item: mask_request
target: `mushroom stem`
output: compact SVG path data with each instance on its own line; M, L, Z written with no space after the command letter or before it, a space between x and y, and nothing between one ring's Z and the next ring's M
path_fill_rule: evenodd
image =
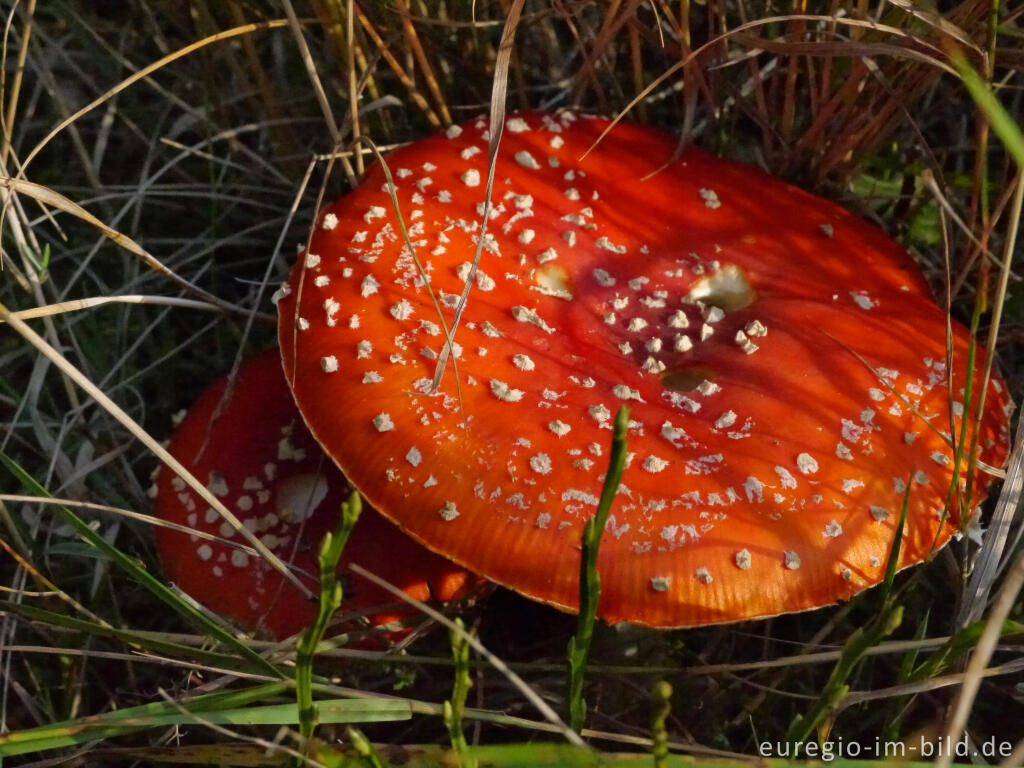
M666 722L671 712L671 699L673 691L671 684L664 680L660 680L653 687L651 693L652 711L651 722L652 754L655 768L666 768L669 755L668 738Z

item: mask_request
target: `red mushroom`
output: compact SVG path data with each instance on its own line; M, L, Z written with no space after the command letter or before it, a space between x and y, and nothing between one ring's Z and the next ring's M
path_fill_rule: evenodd
M223 377L204 390L174 433L168 449L234 511L242 521L315 592L319 543L336 525L341 504L351 492L348 482L305 430L282 376L278 350L271 349L242 364L227 406L217 417L213 416L228 383ZM230 618L247 630L264 630L279 639L297 633L313 621L316 607L261 558L219 541L158 526L155 538L167 578L212 610ZM356 562L420 600L450 601L466 594L480 580L464 569L416 544L373 510L365 507L349 539L339 569ZM164 469L155 480L155 512L162 519L238 543L241 537L179 479ZM345 585L342 611L368 611L375 626L412 618L416 613L408 608L373 610L395 602L392 594L367 580L354 577Z
M512 116L505 125L485 234L481 235L489 125L481 119L399 150L388 159L408 233L449 326L466 278L474 280L450 362L437 393L430 388L446 338L423 279L401 233L382 169L374 167L360 187L324 211L304 255L279 294L279 336L287 379L310 430L370 502L423 544L523 594L569 610L576 607L580 533L600 494L613 414L624 403L631 407L630 458L600 552L601 617L659 626L683 626L775 615L844 600L881 579L909 481L909 509L899 566L922 561L972 514L955 503L944 513L955 470L948 433L960 434L968 334L955 322L951 416L945 348L946 320L911 258L879 230L835 205L744 167L692 150L659 171L674 151L674 139L642 126L618 125L585 159L580 159L609 123L565 113ZM998 379L991 380L979 438L980 458L997 467L1006 455L1009 397ZM989 483L973 476L975 504ZM474 274L471 262L482 238L482 258Z

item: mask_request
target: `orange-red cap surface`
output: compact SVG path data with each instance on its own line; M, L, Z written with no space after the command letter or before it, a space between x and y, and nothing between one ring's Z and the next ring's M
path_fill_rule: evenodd
M227 506L316 593L318 576L317 556L323 536L336 527L341 504L352 491L344 477L320 449L302 423L281 373L279 351L273 348L245 362L239 370L232 396L219 419L211 420L228 382L221 377L205 389L174 433L168 449ZM294 634L312 623L316 608L262 559L224 544L158 526L155 536L166 577L201 603L250 630L264 630L279 638ZM421 600L453 600L479 581L457 565L422 548L366 505L350 537L338 570L345 574L347 562L355 562ZM157 475L155 508L158 517L241 544L241 537L178 478L164 468ZM374 611L377 607L397 602L389 592L359 577L345 578L343 611L369 611L375 626L413 617L415 612L408 608Z
M439 392L427 395L445 340L438 316L399 226L381 167L372 168L360 188L321 212L310 245L277 297L284 368L303 416L321 444L374 506L427 546L523 594L568 609L576 607L580 535L601 491L614 414L621 404L630 406L629 459L597 562L602 582L600 616L661 626L683 626L771 615L829 604L880 582L908 482L910 503L900 566L920 561L955 532L960 506L942 521L953 472L944 313L934 304L922 275L906 253L877 229L837 206L749 169L693 150L645 180L671 158L676 140L651 129L621 124L581 161L608 122L574 115L522 114L506 121L478 272L470 272L484 211L489 127L481 119L412 145L388 156L405 225L449 325L466 278L474 281L454 346L458 376L449 361ZM993 466L1005 460L1009 399L1000 381L990 382L979 456ZM954 322L953 407L957 433L963 404L967 333ZM987 483L981 477L972 494L977 503Z

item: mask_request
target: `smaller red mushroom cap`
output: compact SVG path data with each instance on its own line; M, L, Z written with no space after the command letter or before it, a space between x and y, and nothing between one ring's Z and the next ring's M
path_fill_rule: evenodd
M319 545L325 534L335 528L341 504L352 491L349 483L306 431L282 375L278 350L272 349L245 362L239 370L229 402L217 419L214 415L228 383L224 376L207 387L179 424L168 448L216 496L316 594ZM246 543L177 476L162 468L154 485L156 516L221 539L213 540L158 526L155 539L167 579L212 610L248 630L260 630L282 639L307 627L315 616L315 605L260 558L228 543ZM342 611L368 612L375 627L415 617L415 610L405 608L374 609L397 602L392 594L367 580L348 574L347 563L357 563L421 601L451 601L467 594L482 581L465 569L423 548L367 505L349 539L338 570L345 574Z
M908 490L908 517L898 566L920 562L965 524L989 482L958 467L949 443L981 396L980 367L967 391L968 330L952 323L953 366L946 361L947 315L935 305L921 272L902 247L847 211L751 169L691 150L672 162L676 139L640 125L618 125L587 155L609 122L560 112L509 116L498 155L489 214L484 201L491 125L477 120L398 150L388 158L404 223L398 221L382 168L371 167L362 186L324 210L303 256L278 295L281 359L296 401L314 435L370 502L426 546L527 595L571 610L577 604L580 530L597 509L615 411L630 406L629 459L600 550L601 616L661 626L684 626L759 617L827 605L880 582ZM988 407L976 435L982 461L998 467L1007 455L1009 397L1003 383L993 377L986 392ZM467 303L440 389L430 391L459 298L472 279ZM973 483L972 507L946 501L956 480Z

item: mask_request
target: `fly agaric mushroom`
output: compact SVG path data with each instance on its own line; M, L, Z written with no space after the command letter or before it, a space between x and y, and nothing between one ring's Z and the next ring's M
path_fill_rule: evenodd
M445 342L443 327L398 222L382 168L373 167L360 187L322 212L307 249L277 296L284 371L311 432L372 504L426 546L530 597L570 610L577 606L580 535L601 493L613 415L622 403L630 406L629 462L608 522L597 566L603 580L599 616L657 626L686 626L774 615L831 604L881 581L908 484L910 504L898 566L912 565L946 542L973 510L943 509L955 474L949 432L959 436L965 393L966 330L953 323L953 384L945 357L946 318L911 258L879 230L839 207L745 167L690 150L670 165L675 140L646 127L619 124L583 159L609 122L562 113L513 115L505 124L489 210L484 203L489 125L480 119L403 148L388 158L408 235L449 326L466 280L474 280L449 363L437 393L430 388ZM979 436L979 458L997 467L1005 458L1010 401L1001 381L992 378ZM973 476L975 505L989 483ZM482 257L474 273L474 253L482 240Z
M279 351L271 349L242 364L228 403L218 417L214 416L227 385L226 377L213 382L202 393L174 433L168 449L234 511L242 521L315 592L319 545L325 534L336 527L341 504L352 491L344 477L326 457L303 426L281 372ZM224 543L158 526L156 542L167 578L212 610L251 630L265 630L277 638L289 637L309 625L315 617L315 606L262 559ZM466 594L480 580L459 566L421 547L374 511L365 507L349 539L338 570L351 561L363 566L419 600L453 600ZM156 514L162 519L237 542L241 537L211 508L207 508L181 479L163 469L156 478ZM372 610L396 601L388 591L366 580L354 576L344 589L343 611L369 611L372 624L379 626L412 618L416 613L407 608Z

